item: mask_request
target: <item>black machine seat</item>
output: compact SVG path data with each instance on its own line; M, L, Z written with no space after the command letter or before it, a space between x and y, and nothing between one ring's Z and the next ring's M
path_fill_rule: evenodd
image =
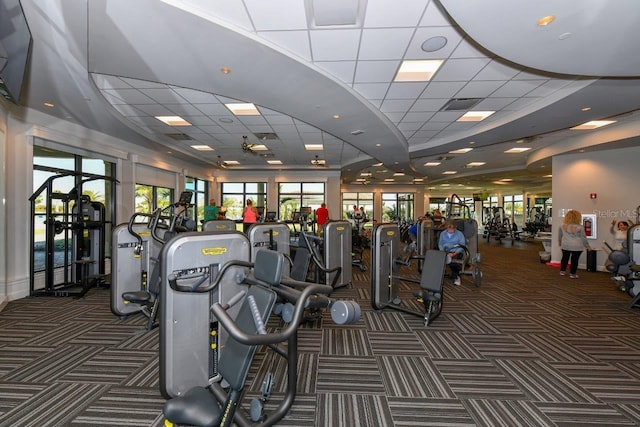
M427 250L425 257L420 282L420 290L413 294L423 303L425 308L424 321L426 326L441 313L443 302L443 285L447 254L443 251L435 250Z

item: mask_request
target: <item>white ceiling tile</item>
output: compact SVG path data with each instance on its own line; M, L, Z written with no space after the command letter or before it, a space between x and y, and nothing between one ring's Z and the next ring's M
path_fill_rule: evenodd
M408 132L410 131L412 133L416 131L421 128L421 123L415 122L402 122L398 124L398 129L399 129L403 132Z
M474 77L474 80L510 80L519 73L519 70L504 62L493 59Z
M425 98L423 99L418 99L415 103L411 108L410 112L433 112L438 111L448 102L450 98Z
M212 125L216 123L209 117L205 116L204 116L187 116L183 118L193 125L198 126L203 126Z
M113 107L124 116L127 117L145 116L148 115L148 114L138 109L131 105L127 104L113 104L112 102Z
M453 52L462 39L462 37L454 27L449 26L447 27L428 27L416 29L408 48L405 57L407 59L445 59ZM439 50L432 52L426 52L422 50L422 43L433 37L445 37L447 41L444 47Z
M506 83L494 92L491 96L494 97L519 97L524 96L531 92L546 81L543 80L522 80L518 81L511 81Z
M465 37L458 45L454 51L451 55L451 58L482 58L490 56L495 56L488 52L479 49L475 43L470 43Z
M217 134L223 134L228 132L220 126L216 124L212 124L214 125L204 126L198 126L199 129L208 134L216 135Z
M527 95L532 96L540 97L547 96L554 93L559 90L572 83L575 80L559 80L553 79L555 80L550 80L541 85Z
M414 102L414 100L391 100L388 99L384 100L380 109L381 111L386 113L389 112L406 112L411 106Z
M504 81L472 81L468 83L458 92L455 95L456 98L484 98L490 95L501 86L506 83Z
M225 116L232 116L231 112L223 105L219 103L213 104L195 104L194 106L200 111L206 115Z
M417 99L424 90L428 83L426 82L402 82L400 83L392 83L386 96L386 98L393 99Z
M370 100L375 99L383 99L390 85L389 83L357 83L352 86L356 91L366 98Z
M386 0L368 0L365 20L364 24L365 28L376 27L415 27L422 15L429 0L404 0L400 3Z
M505 110L516 111L529 106L530 105L540 100L540 98L536 97L531 97L527 96L529 97L524 97L516 99L516 100L507 106L504 107Z
M401 59L406 51L406 47L413 33L413 28L399 28L397 29L366 29L362 31L362 37L358 54L358 60L386 60Z
M316 65L326 71L330 74L335 77L339 80L350 85L353 81L354 76L356 61L328 61L326 62L315 62Z
M468 58L466 59L449 59L445 61L432 79L435 82L468 81L477 75L480 70L483 69L490 60L487 58Z
M512 97L501 97L503 98L495 97L491 97L483 100L473 107L473 111L497 111L502 109L516 100L518 98ZM489 117L495 120L495 114ZM487 122L486 118L483 122Z
M433 116L433 112L407 112L403 118L403 122L418 122L423 123L427 121Z
M386 116L395 124L399 123L405 115L405 113L403 112L386 112L385 115Z
M98 89L109 89L128 88L132 88L129 84L120 78L115 76L100 74L96 73L92 73L91 75Z
M261 0L243 0L246 6L256 31L279 30L298 30L307 28L307 23L304 2L300 0L271 0L267 1Z
M280 47L285 49L307 61L311 61L311 50L307 31L271 31L267 32L262 32L258 33L259 36Z
M171 86L171 89L182 97L190 103L194 104L198 104L217 103L217 100L214 95L210 93L181 87Z
M131 87L139 89L161 88L166 88L168 84L144 80L137 79L124 77L121 77L122 80L130 85Z
M108 93L115 97L120 99L130 104L156 104L153 100L138 90L136 89L126 89L117 89L105 90L104 92Z
M170 111L176 115L183 116L199 116L203 114L199 109L194 106L190 104L164 104Z
M425 3L429 3L426 10L426 13L423 15L419 25L423 27L426 26L448 26L452 24L446 12L445 13L437 1L432 1L424 0Z
M356 74L355 83L373 83L388 82L392 81L400 64L400 61L358 61L356 68Z
M422 93L421 98L450 98L460 91L460 89L464 86L466 82L462 81L452 81L448 82L436 81L432 81Z
M464 112L460 111L441 111L434 114L434 115L430 120L430 121L437 122L452 122L456 121L459 117L463 115Z
M421 127L421 130L426 131L440 131L446 128L449 124L449 122L440 122L430 121L426 123Z
M338 29L334 30L314 30L309 32L309 36L311 41L311 54L314 61L328 61L351 60L357 57L361 31L358 29Z

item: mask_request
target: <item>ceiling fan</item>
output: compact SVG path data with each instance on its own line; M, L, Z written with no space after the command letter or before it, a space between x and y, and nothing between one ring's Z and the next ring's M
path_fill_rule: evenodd
M328 166L325 160L318 157L316 154L313 160L311 160L311 164L319 168L327 168Z
M228 167L228 164L222 160L221 156L219 155L218 154L217 159L216 165L220 168L225 169Z
M245 135L243 135L243 141L241 145L242 151L245 153L250 153L255 155L259 154L253 149L256 144L251 144L247 142L248 137Z

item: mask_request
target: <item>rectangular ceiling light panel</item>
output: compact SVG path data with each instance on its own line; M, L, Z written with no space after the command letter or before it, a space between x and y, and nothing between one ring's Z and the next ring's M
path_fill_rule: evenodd
M395 82L422 82L429 81L442 64L444 60L404 60L402 63L394 79Z

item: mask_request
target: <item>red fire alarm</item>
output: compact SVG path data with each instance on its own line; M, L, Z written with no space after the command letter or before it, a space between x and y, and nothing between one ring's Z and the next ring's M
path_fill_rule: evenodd
M597 198L597 194L595 193L590 193L590 199L595 199Z

